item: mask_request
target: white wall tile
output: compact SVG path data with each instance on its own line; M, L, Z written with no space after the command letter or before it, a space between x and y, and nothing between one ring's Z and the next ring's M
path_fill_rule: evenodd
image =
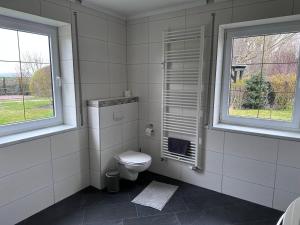
M70 153L79 151L80 150L85 149L88 147L87 134L87 130L85 129L80 129L82 130L77 130L56 135L52 136L51 139L51 148L53 156L53 158L56 158L61 157Z
M163 49L161 44L159 43L153 43L149 45L149 63L162 63L163 61Z
M211 35L212 25L212 20L211 13L202 13L200 14L193 14L187 15L186 20L186 26L190 28L197 27L202 26L200 25L205 25L205 34L206 36L210 36Z
M108 46L108 58L109 62L114 63L125 63L125 47L122 45L113 43L109 43Z
M13 225L19 222L48 207L54 203L53 198L53 190L52 185L51 187L47 187L40 190L32 194L13 202L12 203L0 208L0 213L1 223L7 225Z
M100 172L98 172L91 170L90 173L90 185L99 189L103 188L100 185L100 176L101 176Z
M231 177L237 178L241 180L247 181L258 184L267 186L272 187L274 186L275 178L275 171L276 165L274 164L258 161L234 156L226 155L224 157L224 163L223 167L224 175Z
M147 81L148 69L148 65L146 64L137 64L135 65L129 65L127 66L128 78L128 82L131 83L146 83Z
M89 184L89 174L88 172L84 173L82 172L67 178L61 181L54 184L55 202L61 201L63 199L71 195L88 186Z
M278 160L278 164L280 164L293 167L300 168L299 162L300 156L300 142L279 140L279 145Z
M109 71L110 79L111 83L125 83L127 81L126 72L126 66L123 64L109 64Z
M275 190L274 195L274 199L273 206L274 208L279 210L284 211L286 210L290 203L300 196L300 194L293 193L280 190L276 189Z
M121 105L122 111L124 116L123 121L124 122L126 122L138 120L138 107L139 103L135 102L131 103Z
M289 15L292 13L293 1L291 0L273 0L275 1L262 2L264 3L247 5L233 8L233 22L247 21L250 20L263 19L272 17L276 17Z
M111 83L110 86L110 97L123 97L124 95L124 91L127 90L127 84L125 83Z
M101 141L101 150L105 150L105 149L113 146L114 145L118 145L122 143L122 125L115 125L113 126L101 129L100 134L102 140Z
M9 176L3 177L5 178L0 179L0 206L2 206L21 198L34 192L40 189L48 186L52 184L52 175L51 166L50 162L48 162L22 171Z
M160 122L161 120L161 103L159 102L149 102L149 121L154 122Z
M45 1L41 1L41 16L49 18L66 22L70 22L71 20L71 12L69 8L61 6L61 5L54 4L50 2Z
M125 44L126 34L126 32L125 25L118 23L114 23L116 22L109 21L108 26L109 33L108 34L108 41L111 42L121 44Z
M90 38L80 37L79 40L80 60L94 61L103 62L107 62L108 58L107 59L108 51L106 42L103 41Z
M277 156L277 140L273 139L243 134L232 133L226 132L225 137L224 152L243 157L251 158L254 159L269 162L276 162Z
M289 167L283 166L279 166L278 164L277 168L276 183L275 187L278 189L296 193L300 193L300 169Z
M14 145L8 147L0 148L0 177L31 167L31 166L40 164L51 160L50 143L50 138L44 138L38 140L26 142L20 144Z
M198 172L191 170L192 169L188 166L186 165L182 167L182 177L181 179L185 182L196 185L202 187L212 190L220 192L221 190L221 184L222 176L218 174L209 172L208 171Z
M85 105L85 101L95 99L106 98L110 97L110 88L108 84L82 84L82 99L84 102Z
M94 38L106 41L108 36L108 27L107 20L106 20L102 18L90 15L89 14L79 13L78 16L78 31L80 36L91 37L89 38Z
M209 150L219 152L223 152L224 142L224 132L222 131L220 131L208 129L206 131L205 148L207 150Z
M161 64L162 63L157 63L155 64L149 64L148 67L148 82L151 83L155 83L162 84L163 72L163 68Z
M62 101L64 106L69 106L76 107L75 96L75 85L73 84L67 83L63 83L62 86Z
M210 151L206 151L202 154L204 154L205 160L204 170L211 172L218 173L218 174L222 174L223 170L222 172L223 158L223 154L216 152Z
M148 41L148 23L139 23L137 24L129 24L127 27L127 43L130 44L136 44L147 43Z
M149 101L161 102L162 96L162 85L160 84L149 84Z
M19 11L28 13L36 15L40 15L41 10L40 5L40 0L29 0L25 2L26 1L20 0L2 0L1 3L1 7L3 7L16 10Z
M131 45L127 46L127 63L129 64L133 64L148 63L149 58L148 49L148 45L144 44L140 44L138 45Z
M80 61L81 78L81 82L86 84L103 83L109 83L110 81L110 77L108 71L108 65L107 63L99 62L84 61Z
M148 94L149 96L148 89L148 85L146 84L140 84L134 83L130 83L129 85L129 89L131 89L133 96L138 96L139 98L139 104L140 102L144 103L142 102L147 102L148 100Z
M298 1L294 1L294 14L299 14L300 12L300 2Z
M62 75L63 83L74 83L74 78L73 73L74 75L73 65L73 61L71 60L63 60L65 61L61 61L60 66Z
M100 154L101 154L100 150L89 149L90 165L90 169L91 171L100 172L101 161L101 157Z
M224 176L223 179L222 188L222 192L229 195L233 196L263 205L265 206L272 207L273 191L273 189L259 185L242 181L237 179L231 178Z
M89 164L88 153L87 149L74 153L72 153L63 157L54 160L53 163L53 174L54 182L57 182L64 179L74 175L83 171L87 172L89 168Z
M116 125L122 123L125 115L122 109L123 107L120 105L112 105L114 106L101 107L99 117L100 115L100 128L104 128Z
M68 36L61 36L57 39L59 39L60 46L59 51L60 59L63 60L69 60L73 61L72 50L73 52L72 42L71 38Z
M162 42L163 35L162 37L163 31L164 31L168 30L184 28L185 24L185 16L180 16L182 17L177 17L170 19L154 21L149 22L149 40L151 43L156 42Z
M123 141L125 141L126 142L135 138L138 136L138 121L136 120L137 121L133 121L123 124L122 128L123 136Z

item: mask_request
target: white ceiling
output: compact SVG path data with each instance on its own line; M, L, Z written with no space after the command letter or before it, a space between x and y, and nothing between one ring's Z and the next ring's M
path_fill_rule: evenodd
M191 4L202 4L206 1L204 0L83 0L83 3L86 5L94 6L102 9L111 11L123 16L130 17L142 14L151 11L161 10L169 8L174 8L183 6Z

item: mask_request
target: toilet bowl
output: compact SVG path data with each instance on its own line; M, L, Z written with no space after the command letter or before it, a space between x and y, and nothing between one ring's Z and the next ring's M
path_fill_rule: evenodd
M139 173L144 171L148 169L151 164L152 159L150 158L152 157L144 153L129 150L127 151L119 154L115 156L115 158L118 162L118 167L120 172L120 176L125 179L129 180L134 181L137 179Z

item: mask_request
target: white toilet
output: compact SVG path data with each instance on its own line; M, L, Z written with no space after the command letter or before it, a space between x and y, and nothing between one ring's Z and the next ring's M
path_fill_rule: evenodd
M132 151L133 150L129 150L127 151L119 154L114 157L118 161L118 165L121 177L128 180L134 181L137 179L139 172L142 172L148 169L151 164L152 159L150 155L144 153Z

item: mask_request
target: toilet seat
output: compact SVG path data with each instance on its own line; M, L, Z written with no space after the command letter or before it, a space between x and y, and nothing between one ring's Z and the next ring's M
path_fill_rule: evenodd
M150 162L152 157L144 153L132 151L133 150L129 150L129 151L124 152L118 155L117 158L119 162L119 163L129 165L144 165Z

